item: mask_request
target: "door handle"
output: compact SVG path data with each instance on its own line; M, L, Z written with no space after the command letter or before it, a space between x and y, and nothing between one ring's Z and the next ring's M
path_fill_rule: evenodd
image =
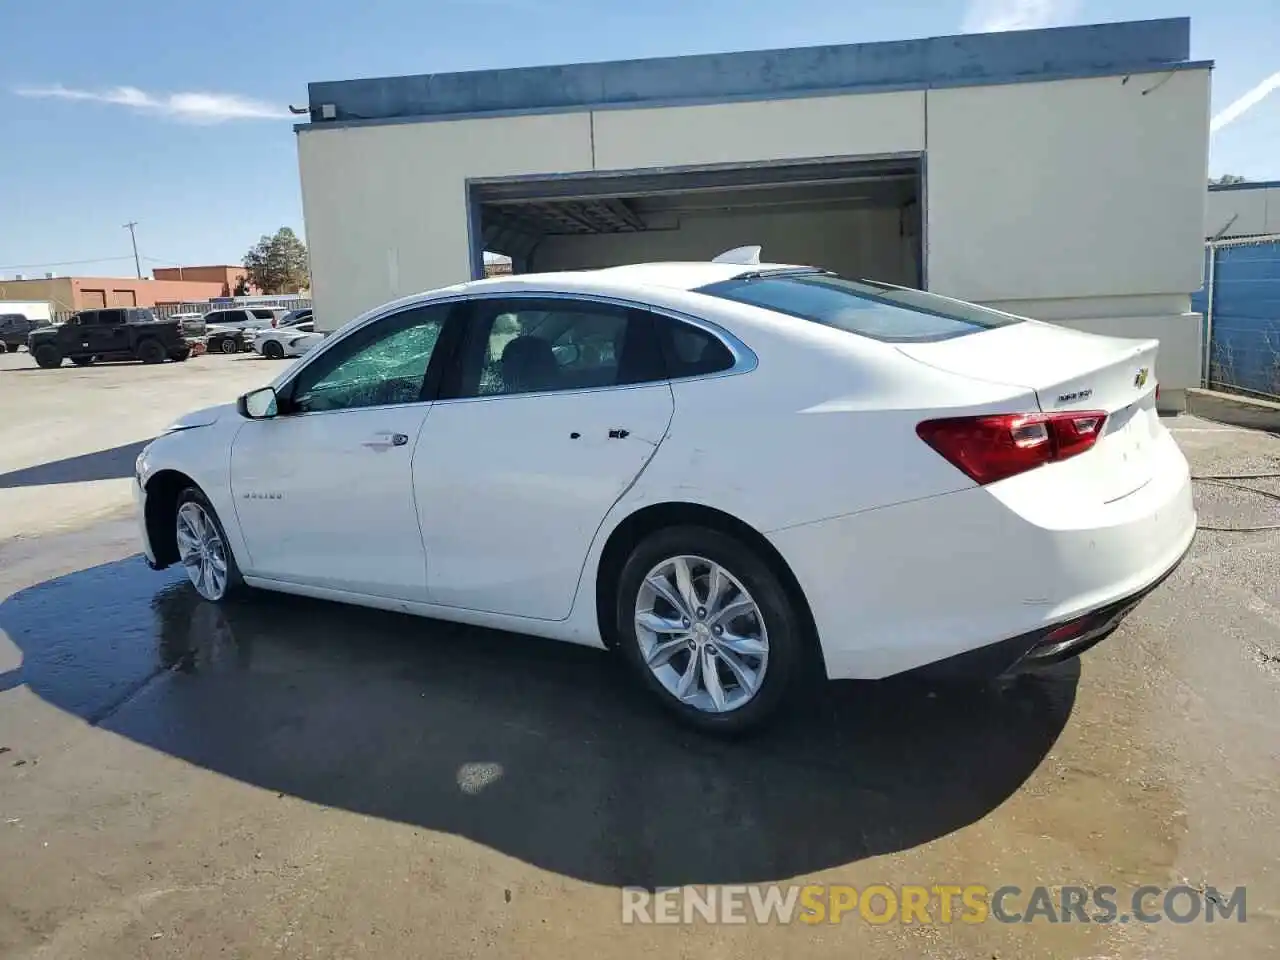
M389 432L376 435L378 439L367 440L361 445L367 448L381 450L391 447L400 447L408 444L408 438L406 434Z

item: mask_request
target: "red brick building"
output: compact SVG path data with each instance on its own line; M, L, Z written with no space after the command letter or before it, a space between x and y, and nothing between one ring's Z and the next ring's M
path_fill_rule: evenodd
M214 296L235 296L236 288L242 277L247 282L247 272L242 266L232 265L205 265L203 266L185 266L157 268L152 271L155 280L174 281L194 281L220 284L222 291ZM248 295L256 295L261 292L250 284L247 290Z

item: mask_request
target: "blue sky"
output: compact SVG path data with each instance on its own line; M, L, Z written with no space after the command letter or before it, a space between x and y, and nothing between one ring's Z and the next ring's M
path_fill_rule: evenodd
M734 0L368 0L227 0L211 5L169 0L3 0L4 55L0 59L0 273L133 275L127 221L136 220L144 268L179 263L237 262L258 236L284 225L302 228L295 139L286 104L305 104L307 81L930 36L971 31L1190 15L1194 58L1215 60L1213 108L1227 122L1212 137L1211 172L1280 180L1280 90L1258 97L1280 82L1280 9L1276 0L903 0L887 3L790 0L783 4ZM1244 111L1226 111L1252 90Z

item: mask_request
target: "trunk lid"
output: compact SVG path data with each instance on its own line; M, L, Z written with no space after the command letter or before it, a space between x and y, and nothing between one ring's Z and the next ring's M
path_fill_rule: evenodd
M1151 447L1159 424L1154 401L1158 341L1102 336L1031 320L944 341L898 344L899 351L916 361L969 378L1033 390L1042 411L1099 410L1109 414L1103 435L1093 450L1078 458L1090 473L1089 481L1105 500L1115 500L1143 486L1151 477Z

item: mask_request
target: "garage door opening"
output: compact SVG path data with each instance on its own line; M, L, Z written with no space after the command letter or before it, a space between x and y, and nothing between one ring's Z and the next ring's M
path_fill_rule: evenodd
M737 246L761 244L763 261L821 266L844 275L916 287L923 287L923 192L919 158L884 160L831 161L608 174L577 174L541 179L474 180L470 185L474 217L472 242L480 249L510 258L514 273L600 268L641 261L706 260Z

